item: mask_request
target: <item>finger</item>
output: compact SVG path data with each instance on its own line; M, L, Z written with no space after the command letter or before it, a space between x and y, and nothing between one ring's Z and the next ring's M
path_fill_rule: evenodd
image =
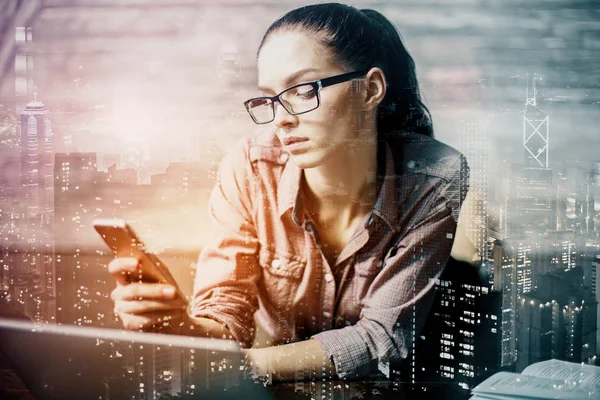
M177 291L175 287L171 285L165 284L141 283L129 283L131 284L118 285L111 295L112 301L149 300L175 300ZM183 300L178 298L179 301Z
M138 330L142 331L149 330L155 323L154 319L149 314L143 315L139 315L119 314L119 316L123 322L124 328L128 330Z
M131 275L137 271L139 264L139 260L135 258L131 257L119 257L112 260L108 265L108 272L116 279L119 284L125 284L129 283Z
M153 253L150 257L152 262L159 266L161 269L162 274L163 274L167 281L169 280L174 281L174 279L168 267L159 257L154 254Z
M120 313L119 316L123 322L124 328L130 330L136 330L149 331L154 330L158 327L171 324L177 325L173 327L175 328L180 324L179 320L183 321L182 317L186 316L180 311L156 311L137 315L124 313Z
M166 301L144 300L139 301L115 301L115 312L119 314L121 313L134 314L141 314L161 311L166 312L174 312L178 311L181 312L186 310L186 305L177 300Z

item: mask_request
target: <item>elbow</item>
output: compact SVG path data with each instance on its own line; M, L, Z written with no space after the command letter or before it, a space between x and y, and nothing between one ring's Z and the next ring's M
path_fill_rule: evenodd
M366 347L370 354L371 363L370 368L361 370L364 373L356 378L371 378L375 375L383 376L390 378L391 371L394 369L408 357L409 351L412 347L412 333L398 323L391 326L387 326L379 321L371 319L363 319L356 324L362 332Z

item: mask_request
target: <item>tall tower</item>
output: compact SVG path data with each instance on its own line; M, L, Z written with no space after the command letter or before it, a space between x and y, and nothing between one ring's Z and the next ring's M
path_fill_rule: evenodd
M553 194L552 170L548 166L549 124L549 117L537 107L537 97L536 80L542 80L534 75L531 91L527 85L524 118L523 133L524 163L513 164L509 173L509 196L507 200L507 236L512 237L519 235L536 235L556 228L556 218L552 218Z
M53 180L54 164L52 124L48 116L49 112L43 103L34 98L20 114L18 130L20 136L21 154L21 198L24 211L24 221L20 235L25 243L20 269L17 273L17 281L21 283L17 294L27 314L37 320L53 320L55 312L53 304L55 295L54 244L53 236L54 210L54 184Z
M516 357L515 313L515 308L517 303L516 282L516 257L513 250L506 247L505 243L498 241L493 244L492 250L494 254L494 286L495 290L500 290L502 298L501 301L501 333L502 337L501 346L501 367L509 367L514 364Z
M600 161L594 161L590 172L589 173L586 181L585 194L585 233L588 235L594 235L598 227L596 225L597 218L599 215L595 205L600 197Z
M44 104L36 99L28 104L20 114L20 123L19 127L21 143L21 179L23 192L28 208L28 216L39 215L53 211L53 181L54 163L52 123L48 116L49 113Z
M488 231L489 173L490 122L486 120L460 120L461 150L467 159L470 169L470 177L469 199L464 205L466 209L462 212L466 217L466 233L476 249L484 271L491 276L492 268L486 261L488 242Z
M533 167L548 168L549 123L549 116L537 107L537 95L536 80L540 80L543 78L539 78L534 75L531 81L532 86L530 91L529 84L529 78L527 78L525 110L523 124L523 145L525 152L526 164Z
M15 96L16 112L19 113L25 108L25 103L26 99L30 99L34 91L32 46L33 38L31 27L16 27L15 36L15 40L16 48L14 64L14 92Z

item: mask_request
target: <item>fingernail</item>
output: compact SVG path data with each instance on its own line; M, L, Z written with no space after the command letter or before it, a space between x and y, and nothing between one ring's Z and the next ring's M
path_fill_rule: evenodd
M175 289L173 287L163 288L163 295L168 298L169 298L173 297L175 293Z

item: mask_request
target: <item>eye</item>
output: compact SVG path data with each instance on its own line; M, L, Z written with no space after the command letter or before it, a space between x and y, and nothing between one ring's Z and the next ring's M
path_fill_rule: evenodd
M266 106L270 105L270 101L267 99L258 98L256 99L252 99L247 102L247 106L250 108L258 107L262 106Z
M305 99L309 99L313 98L316 94L316 92L312 86L310 85L306 85L308 86L303 86L298 88L295 96Z

